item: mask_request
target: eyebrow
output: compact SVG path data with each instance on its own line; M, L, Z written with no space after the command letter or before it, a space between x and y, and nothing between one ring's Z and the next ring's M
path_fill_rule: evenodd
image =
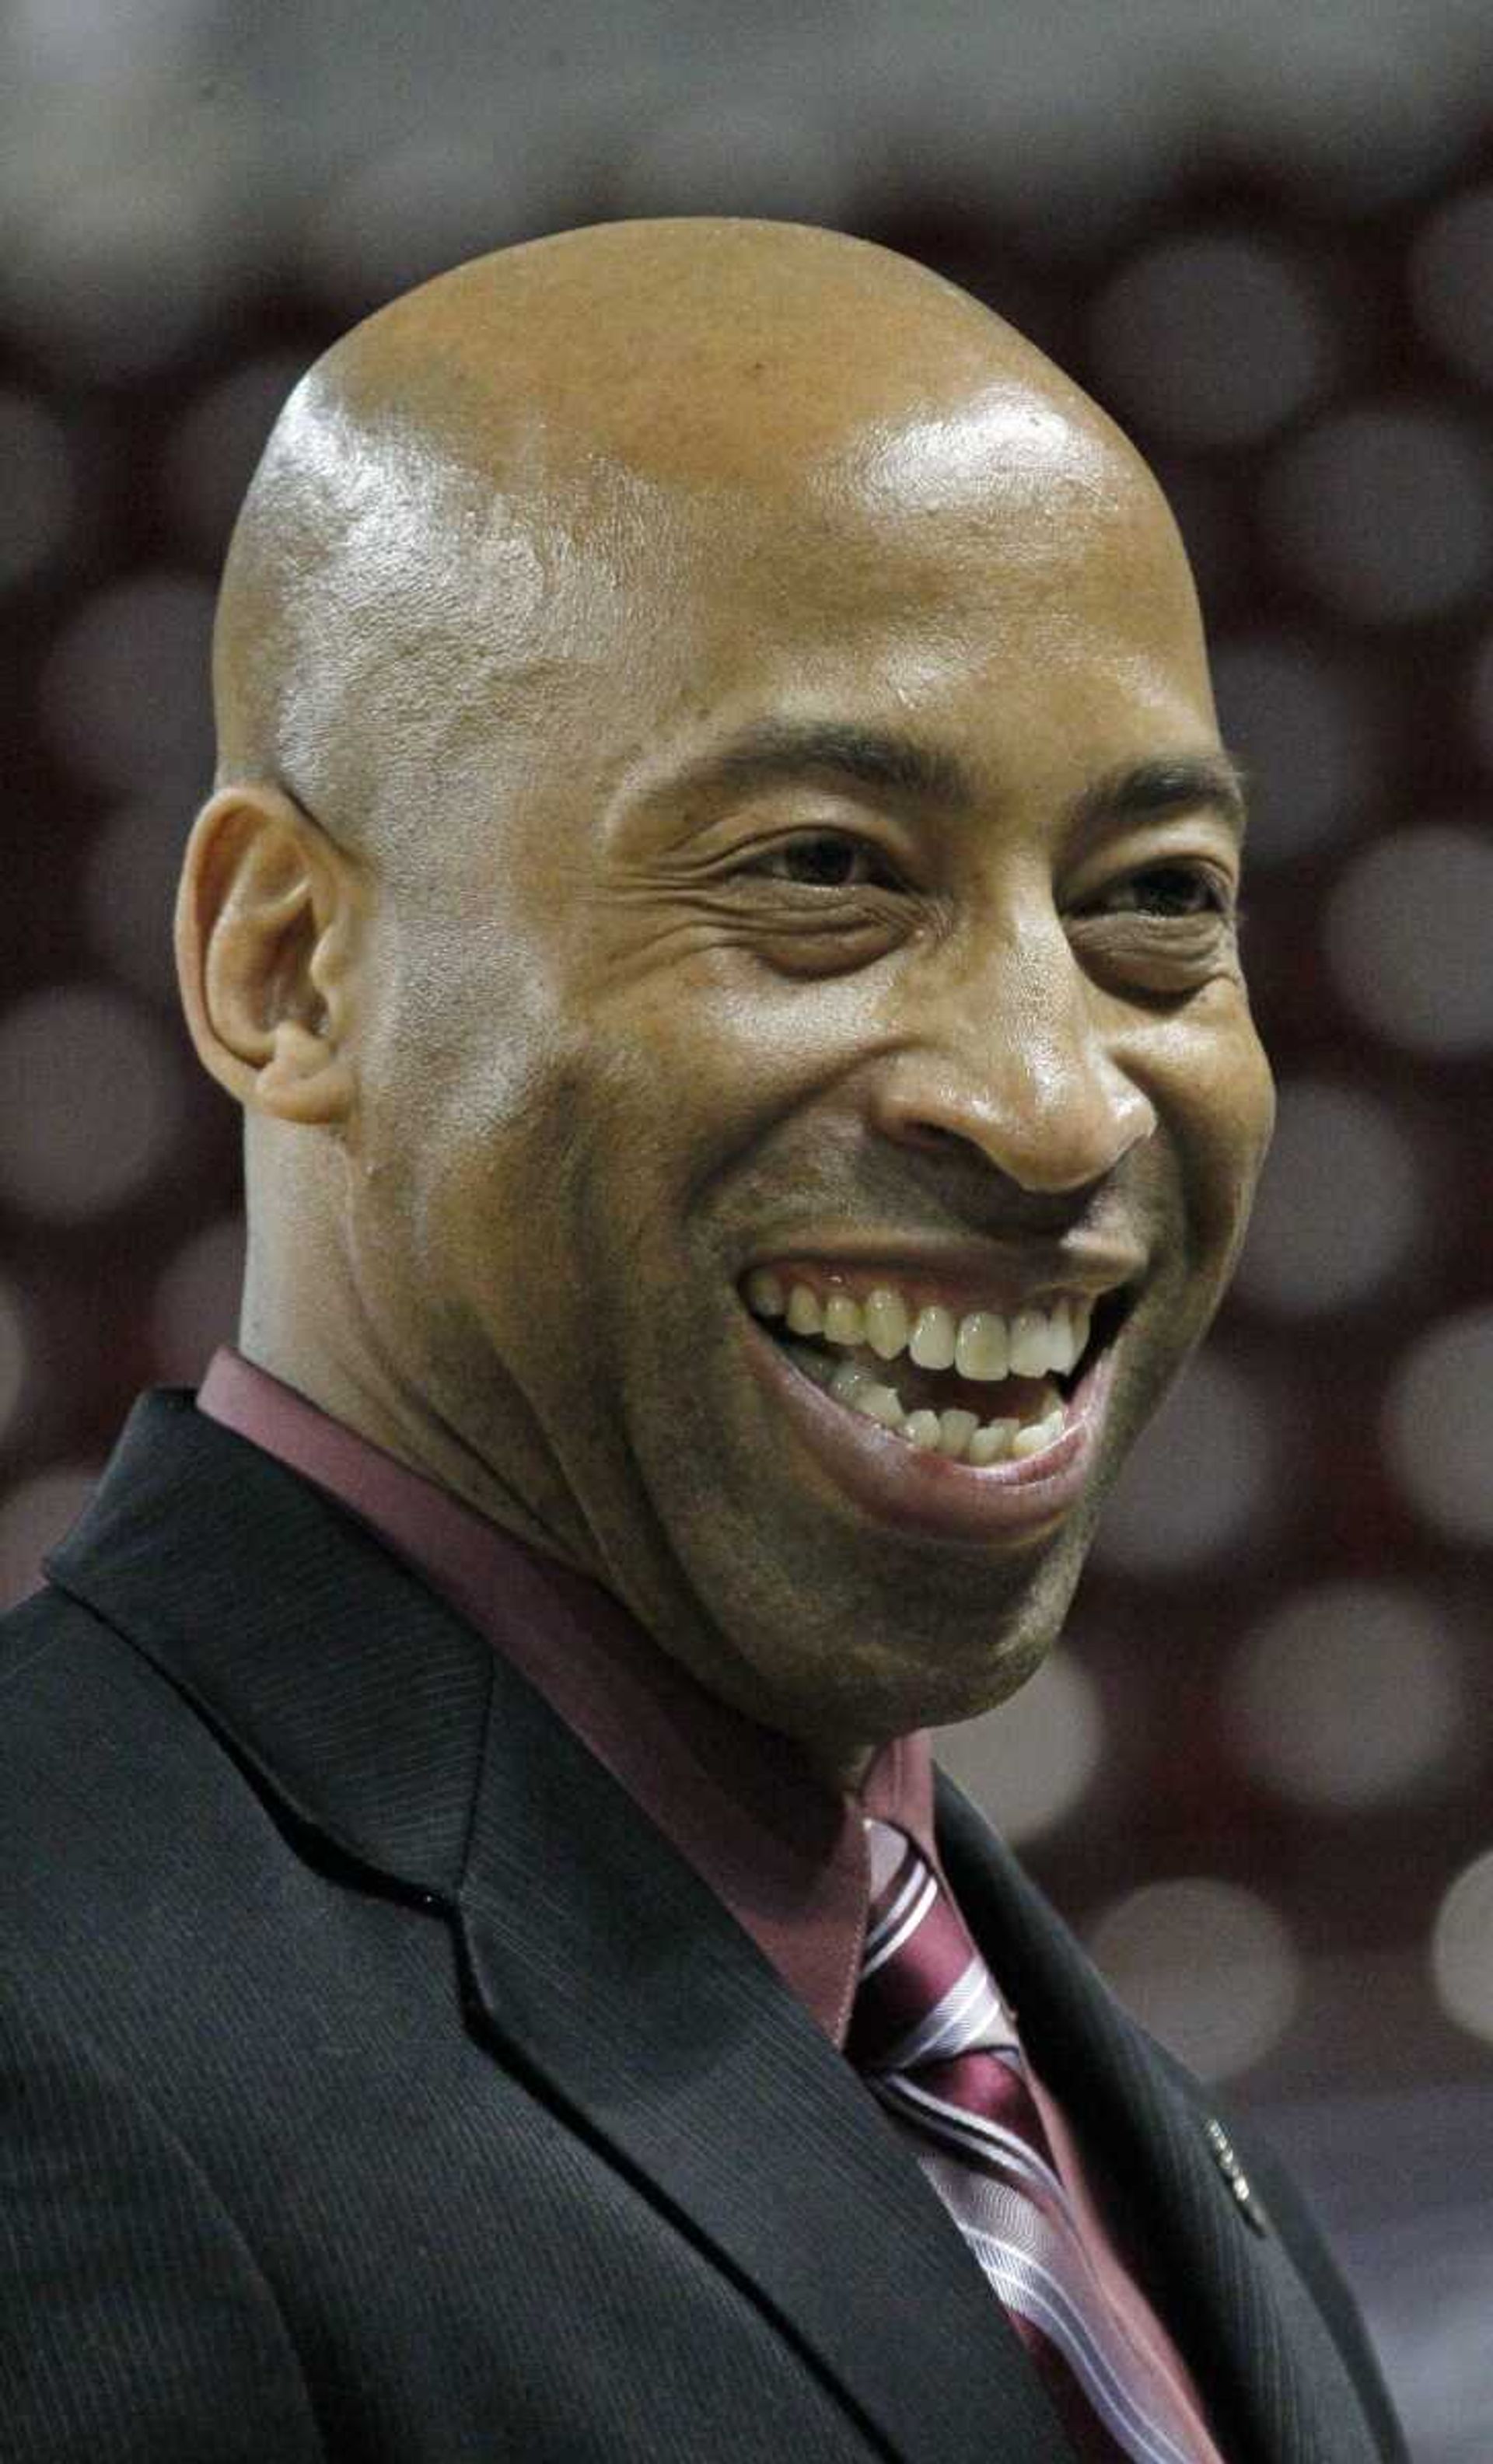
M906 736L833 721L796 722L768 720L753 725L710 758L691 777L689 784L741 789L817 773L827 773L860 785L886 790L932 804L952 806L975 801L973 781L956 757Z
M973 808L980 799L973 775L955 755L911 737L843 722L769 720L756 723L670 784L671 792L737 792L819 774L949 810ZM1145 820L1200 806L1211 807L1242 838L1246 818L1245 778L1240 766L1227 753L1170 756L1114 767L1081 791L1067 818L1078 830L1118 822Z
M1244 769L1225 750L1219 753L1158 758L1132 765L1121 765L1091 783L1077 799L1070 817L1078 829L1131 820L1148 820L1200 807L1213 808L1242 840L1247 825L1247 782Z

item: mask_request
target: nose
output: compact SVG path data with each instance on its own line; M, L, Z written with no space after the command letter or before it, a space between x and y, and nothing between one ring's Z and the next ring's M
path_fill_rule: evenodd
M1026 1193L1055 1197L1094 1186L1156 1129L1155 1108L1122 1058L1124 1029L1113 1018L1118 1005L1088 982L1055 918L1055 933L1025 934L933 993L918 1033L892 1055L874 1098L876 1127L898 1143L941 1151L959 1140Z

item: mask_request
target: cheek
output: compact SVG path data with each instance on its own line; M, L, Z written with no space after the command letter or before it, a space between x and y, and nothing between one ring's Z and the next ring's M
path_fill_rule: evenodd
M377 1228L380 1249L402 1251L405 1272L434 1300L507 1268L512 1245L529 1215L540 1213L554 1170L540 1133L557 1128L557 1040L532 982L493 962L485 935L458 929L440 935L409 936L389 985L389 997L361 1054L360 1168L365 1225Z
M651 981L628 984L622 996L598 1004L593 1072L596 1101L605 1103L618 1133L646 1138L658 1159L671 1155L686 1176L742 1151L851 1066L873 1033L871 972L828 982L788 980L728 945L690 953Z

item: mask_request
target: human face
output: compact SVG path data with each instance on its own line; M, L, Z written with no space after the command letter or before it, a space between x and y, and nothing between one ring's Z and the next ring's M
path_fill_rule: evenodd
M582 732L560 716L529 745L504 821L388 909L387 1010L366 1048L356 1249L371 1309L414 1388L573 1560L604 1581L712 1691L848 1767L879 1738L988 1707L1032 1671L1060 1627L1102 1499L1135 1434L1214 1313L1237 1250L1270 1125L1271 1090L1241 975L1234 915L1240 859L1236 788L1218 739L1194 595L1175 530L1148 480L1105 432L997 392L922 436L880 437L752 500L676 509L668 567L590 669ZM1067 1377L968 1382L893 1358L886 1381L1039 1433L984 1466L918 1446L833 1397L770 1307L773 1281L827 1304L891 1288L911 1309L987 1321L960 1357L990 1369L994 1318L1065 1301L1067 1328L1093 1309L1087 1352Z

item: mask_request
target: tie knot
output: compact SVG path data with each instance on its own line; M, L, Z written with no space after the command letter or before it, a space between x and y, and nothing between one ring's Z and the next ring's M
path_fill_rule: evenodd
M932 1867L912 1840L892 1826L868 1819L867 1826L872 1879L872 1894L846 2052L865 2073L884 2072L1015 2044L1015 2031L984 1962Z

